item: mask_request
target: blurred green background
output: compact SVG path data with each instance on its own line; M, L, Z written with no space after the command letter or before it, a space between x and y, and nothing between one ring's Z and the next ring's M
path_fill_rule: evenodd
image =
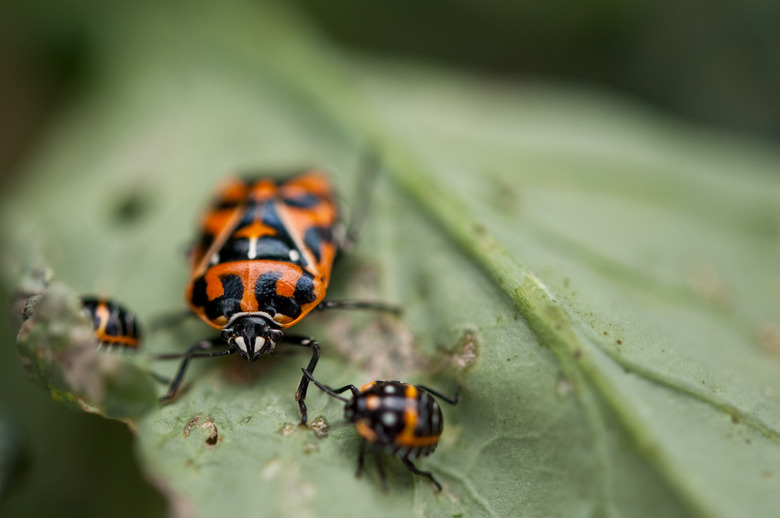
M768 0L706 2L701 0L639 2L554 0L550 1L464 0L405 0L364 2L357 0L295 0L304 15L313 20L331 38L350 49L396 57L439 62L499 78L524 81L553 80L583 87L611 90L681 116L777 140L780 133L780 3ZM6 172L35 138L75 82L83 79L90 48L83 26L100 21L90 11L88 2L7 1L0 3L0 113L4 122L0 131L0 171Z
M301 13L342 46L364 54L441 63L504 81L554 81L577 88L604 89L690 120L730 129L755 138L778 141L780 126L780 2L754 0L740 2L660 1L653 2L577 1L517 2L494 0L411 1L297 0ZM145 483L132 458L132 438L124 425L68 411L22 378L9 321L0 319L1 352L0 373L0 463L17 467L12 474L12 492L4 496L0 508L1 516L105 516L108 508L112 516L163 516L164 500ZM10 1L0 2L0 182L12 181L14 167L35 151L35 143L46 131L47 125L89 79L92 48L89 27L100 23L100 12L87 2ZM7 301L9 287L4 286L1 295Z

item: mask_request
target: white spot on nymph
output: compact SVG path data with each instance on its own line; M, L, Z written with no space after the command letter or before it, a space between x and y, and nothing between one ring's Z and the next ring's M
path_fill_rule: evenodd
M263 346L265 343L265 338L261 337L257 337L255 340L255 352L259 351Z
M381 416L381 421L385 426L390 427L396 424L397 420L397 415L393 412L384 412Z
M214 253L211 257L210 262L211 265L215 265L219 263L220 258L218 253Z
M243 337L236 337L234 341L238 348L245 353L247 353L247 347L245 341Z
M256 237L251 237L249 240L249 248L247 256L248 256L248 259L255 259L257 256L257 241L258 241Z
M290 261L294 262L298 262L300 259L300 255L298 251L293 249L294 250L290 250L289 255L289 257Z
M438 413L433 413L431 420L432 427L434 428L438 427L439 421L439 417Z
M384 392L387 394L392 394L396 392L396 387L392 385L386 385L384 388Z

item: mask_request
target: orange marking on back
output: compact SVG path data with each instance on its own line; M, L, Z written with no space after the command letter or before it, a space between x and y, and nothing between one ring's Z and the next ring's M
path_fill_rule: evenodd
M404 411L404 429L399 433L394 442L398 445L412 447L420 447L432 445L438 442L440 435L422 436L416 436L415 431L419 418L418 399L419 391L414 385L408 385L405 391L406 403L406 407Z
M369 425L370 420L365 418L360 420L355 423L356 430L360 436L370 442L376 442L377 438L376 434Z
M297 283L303 274L301 269L298 265L287 264L288 268L281 269L282 276L277 280L276 287L276 294L287 297L293 297Z
M332 197L332 193L331 184L328 177L320 170L314 169L306 173L292 179L281 186L282 191L286 197L296 197L304 194L309 193L328 198Z
M108 343L112 345L117 344L124 346L133 348L137 347L139 342L137 338L133 337L125 336L118 336L108 335L100 332L97 336L99 341Z
M95 314L98 318L98 325L95 331L99 336L104 336L106 326L110 317L110 313L106 302L100 301L95 309Z
M278 191L278 187L274 181L270 179L261 179L253 184L248 192L247 197L257 202L262 202L277 195Z
M402 433L395 439L394 443L400 446L415 447L420 447L429 446L437 443L440 439L440 435L435 435L419 437L412 435L407 435L406 433Z
M246 199L248 192L248 187L245 182L237 178L231 178L224 181L218 189L218 200L223 203L238 203Z
M366 408L371 411L374 411L380 407L381 403L380 397L376 395L370 395L365 398Z
M258 238L260 237L270 235L272 236L276 234L274 229L258 221L255 221L247 226L238 230L231 235L234 237Z

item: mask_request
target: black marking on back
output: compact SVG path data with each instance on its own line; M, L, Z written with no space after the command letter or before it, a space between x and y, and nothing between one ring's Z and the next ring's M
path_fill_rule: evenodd
M321 197L311 193L305 193L302 195L294 198L292 197L286 197L283 199L284 203L292 207L299 208L311 208L315 207L323 201Z
M245 227L249 226L258 221L274 230L275 235L262 236L258 239L255 258L249 259L249 239L245 237L232 238L227 240L219 251L219 257L220 263L235 261L256 260L274 260L298 265L304 268L308 266L305 255L296 245L282 221L273 202L250 203L237 226L232 230L233 234ZM297 260L292 260L289 253L293 250L297 252Z
M304 244L312 253L316 262L320 263L322 254L322 248L323 242L332 242L332 229L329 227L316 227L314 226L307 229L304 235Z
M115 302L94 297L82 297L81 302L82 306L89 315L92 320L93 329L97 330L103 325L103 334L108 337L127 337L141 339L141 329L136 324L134 315ZM104 304L108 312L105 324L97 311L101 304Z
M208 251L212 244L215 238L216 237L212 234L205 232L200 235L199 243L194 247L200 249L204 254Z
M249 244L249 239L244 237L241 238L233 239L227 241L218 252L219 256L219 263L248 260Z
M255 294L258 304L258 310L267 312L272 315L277 314L282 314L296 320L301 315L301 308L299 303L292 297L288 297L277 294L277 282L283 275L279 272L274 271L262 274L258 279L255 289Z
M313 302L317 298L314 289L313 277L309 272L304 270L302 275L297 281L293 297L301 305Z
M405 426L405 415L406 399L404 395L404 387L403 383L387 381L389 382L378 382L368 390L360 394L348 407L352 406L352 416L347 418L354 422L365 418L369 420L370 428L376 433L376 443L389 447L391 451L396 438L402 431ZM378 396L380 404L374 409L368 409L367 402L369 396ZM382 416L387 413L395 414L395 420L390 426L383 422ZM397 389L393 394L385 394L385 387L391 385Z
M227 274L220 277L224 292L221 296L211 300L208 299L206 288L207 286L204 276L201 276L194 281L192 295L192 302L194 306L204 308L206 316L211 320L223 316L229 319L234 314L241 311L240 305L243 295L243 284L241 280L237 275L231 274Z
M257 247L257 259L278 260L278 261L289 262L299 265L303 265L305 260L302 255L293 244L280 239L274 236L264 236L258 240ZM299 261L290 261L290 252L295 249L300 257Z

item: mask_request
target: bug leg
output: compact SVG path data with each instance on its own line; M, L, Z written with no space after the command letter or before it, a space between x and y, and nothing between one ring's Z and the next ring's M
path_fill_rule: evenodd
M434 390L423 385L417 385L417 387L422 389L439 398L447 402L452 405L456 405L460 401L461 391L461 385L457 386L454 396L452 398L445 396L437 391Z
M305 403L305 399L311 374L314 370L319 359L320 353L320 347L317 341L309 337L293 336L284 336L283 341L292 345L312 348L312 356L296 391L295 398L298 403L301 416L300 424L306 427L307 421L307 409ZM308 371L309 376L305 375Z
M402 309L400 306L377 301L332 300L327 300L318 304L314 309L318 311L322 311L330 309L353 309L377 311L393 313L397 315L402 313Z
M431 472L422 471L415 467L408 457L402 457L401 459L408 469L414 473L421 476L428 478L436 487L437 491L441 491L442 487L438 481L436 480Z
M362 474L364 465L364 460L366 445L366 441L363 439L361 439L359 447L357 469L355 474L356 478L360 478Z
M154 372L150 372L150 375L154 380L163 385L168 385L171 383L171 379L167 377L161 375Z
M350 384L335 390L329 387L322 384L314 378L310 372L305 369L301 369L304 375L319 388L331 396L345 402L349 402L349 400L338 395L348 390L352 391L353 397L357 397L360 393L358 388L355 386Z
M378 473L380 477L383 492L388 492L388 487L387 478L382 461L380 457L380 453L377 451L375 449L373 453Z
M231 348L214 351L208 351L211 349L222 344L215 340L203 340L193 345L183 353L164 354L154 356L155 360L182 359L176 374L171 382L165 395L161 397L159 401L163 404L168 402L173 399L176 395L183 379L190 359L197 357L212 357L232 354L235 350Z

